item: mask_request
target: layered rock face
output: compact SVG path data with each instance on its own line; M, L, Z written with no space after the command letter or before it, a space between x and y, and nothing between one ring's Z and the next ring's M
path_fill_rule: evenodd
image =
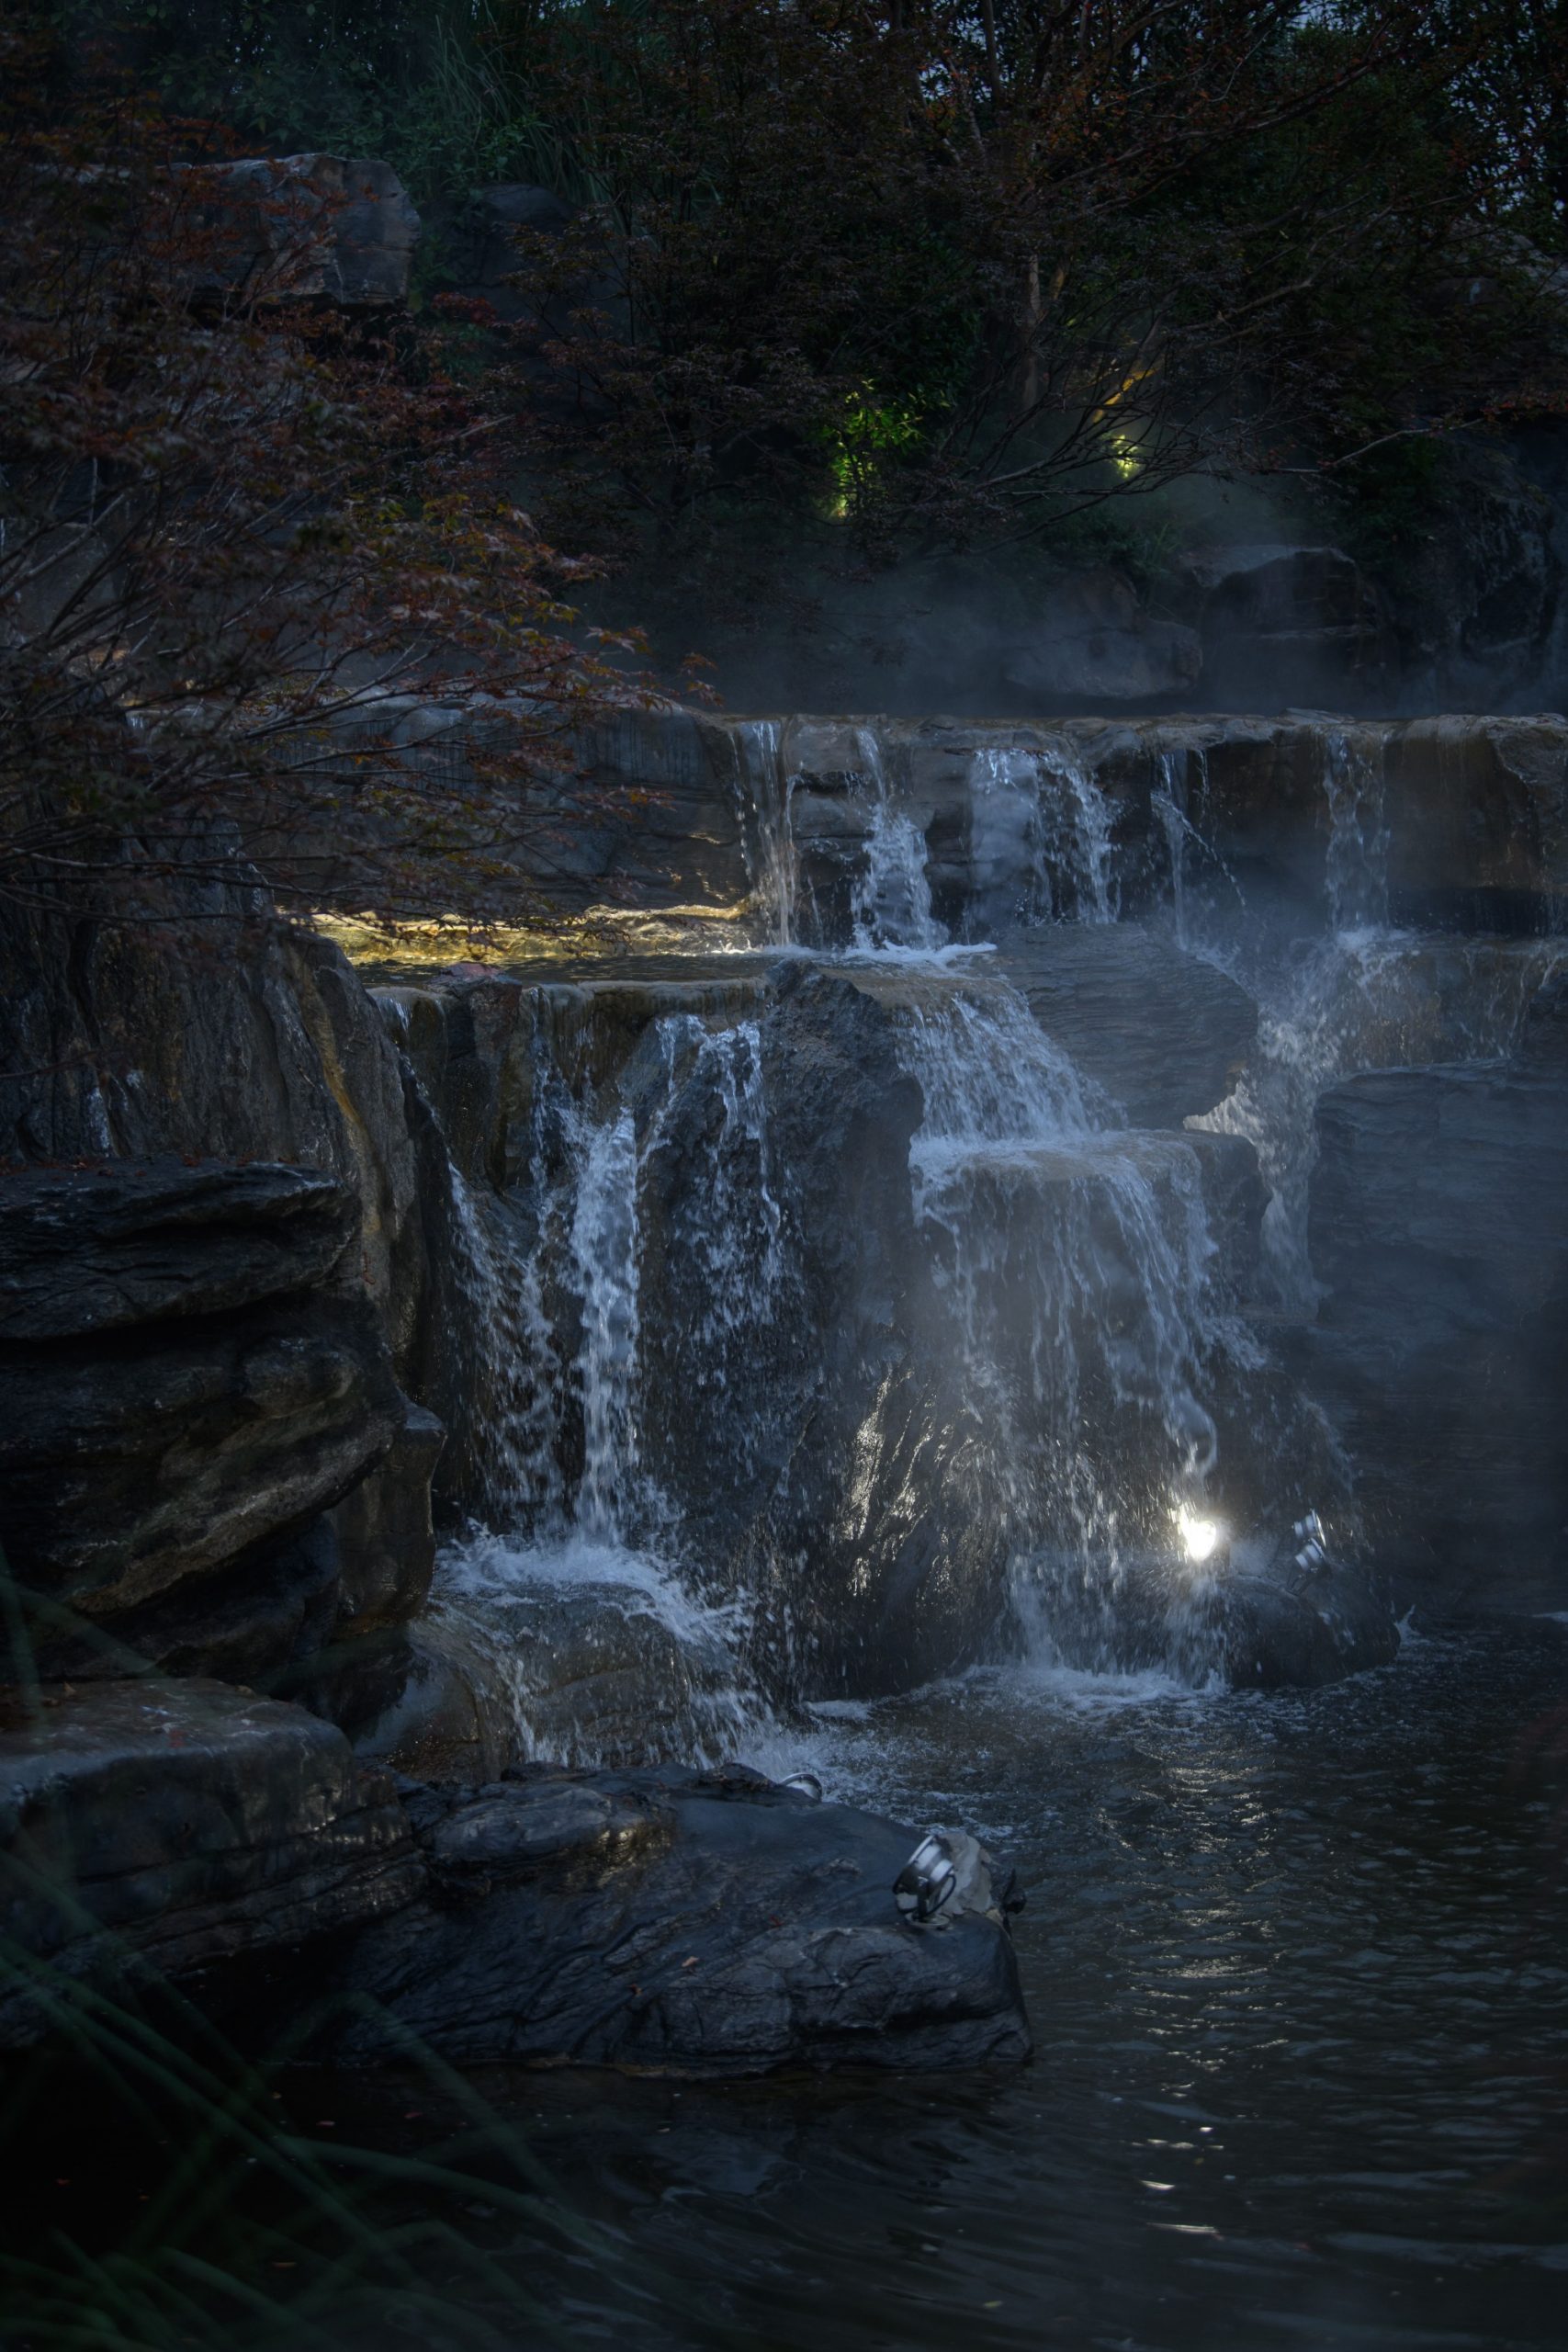
M0 1909L8 1952L29 1952L49 1973L8 1968L0 1998L0 2046L38 2041L70 2006L60 1977L118 1993L164 1976L175 1979L360 1924L410 1901L423 1883L415 1841L388 1778L359 1769L340 1732L303 1712L212 1681L141 1678L76 1690L63 1685L9 1699L0 1728Z
M395 1567L375 1562L374 1498L395 1510L415 1410L403 1391L426 1259L398 1055L363 989L335 949L257 917L239 890L221 912L203 898L182 925L108 926L62 911L9 918L1 933L4 1149L16 1169L0 1198L0 1374L7 1396L6 1504L0 1525L15 1574L45 1611L33 1635L73 1673L122 1670L126 1653L180 1669L265 1678L322 1648L367 1579L396 1584L404 1617L423 1605L433 1562L424 1487L417 1466ZM340 1529L333 1515L352 1490L357 1498Z
M1502 1585L1516 1606L1561 1606L1568 1515L1568 1482L1561 1440L1568 1402L1568 996L1561 975L1534 1004L1518 1052L1497 1063L1369 1072L1325 1094L1318 1109L1319 1158L1311 1193L1311 1246L1325 1290L1314 1339L1314 1369L1342 1419L1383 1550L1414 1580L1461 1605L1485 1607Z
M738 718L645 711L601 727L580 748L601 816L578 824L558 886L563 904L736 913L761 899L779 939L841 945L854 933L853 890L887 796L919 838L935 915L957 934L992 940L1012 922L1110 911L1136 918L1169 903L1174 842L1185 838L1188 887L1222 908L1314 925L1329 910L1348 801L1382 842L1386 911L1397 922L1514 934L1561 922L1568 880L1568 722L1560 716L1328 721L1319 717L1023 720ZM417 735L422 757L459 779L467 717L459 709L400 704L374 724L378 736ZM1105 835L1086 865L1078 825L1086 797L1102 804ZM792 856L781 866L776 846L786 831Z

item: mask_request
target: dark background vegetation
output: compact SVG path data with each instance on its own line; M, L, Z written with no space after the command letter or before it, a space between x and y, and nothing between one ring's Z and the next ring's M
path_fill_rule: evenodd
M1208 540L1334 541L1376 582L1404 638L1410 696L1451 608L1535 599L1519 629L1540 636L1560 563L1538 514L1568 482L1561 426L1568 372L1568 6L1561 0L33 0L28 71L9 76L10 333L28 351L55 330L44 425L11 433L11 494L41 531L83 528L84 467L139 469L170 383L199 374L213 430L156 484L157 547L141 503L107 603L76 594L51 677L33 661L27 775L90 671L118 710L164 705L163 757L191 762L193 707L209 715L189 807L251 797L250 834L282 765L276 682L287 673L296 745L371 676L529 698L526 753L539 770L573 718L640 663L643 626L663 683L682 684L682 657L714 658L726 697L884 702L883 681L934 648L1045 621L1066 582L1184 621L1183 561ZM331 341L284 282L197 319L168 258L150 337L112 295L110 334L81 333L104 273L37 268L32 247L71 251L88 159L115 157L122 243L173 251L158 164L227 152L380 156L401 174L425 220L408 314ZM449 840L449 812L393 791L371 821L378 900L476 905L516 866L502 808ZM364 797L316 779L309 825L273 825L267 872L310 902L333 896L315 846ZM159 680L126 669L122 582L163 581ZM233 602L186 594L192 564L229 580L270 572L263 627L193 629ZM72 367L107 347L91 398L120 401L100 455ZM201 507L232 519L239 451L247 544L216 548L187 526ZM528 223L501 232L481 192L522 182L542 192ZM307 609L332 616L331 659L285 662ZM39 226L39 138L54 140L53 223ZM263 416L253 360L265 344L276 399ZM254 739L246 776L216 774ZM1483 659L1465 690L1487 699Z

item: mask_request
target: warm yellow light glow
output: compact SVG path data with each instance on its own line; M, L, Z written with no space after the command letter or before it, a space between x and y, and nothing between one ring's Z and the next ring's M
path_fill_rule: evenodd
M1177 1526L1188 1560L1194 1564L1201 1564L1210 1559L1222 1541L1224 1530L1218 1521L1195 1516L1184 1504L1177 1511Z

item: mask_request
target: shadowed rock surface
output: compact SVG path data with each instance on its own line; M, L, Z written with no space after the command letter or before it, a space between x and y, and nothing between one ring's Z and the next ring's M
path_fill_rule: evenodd
M105 1162L89 1171L34 1171L12 1175L0 1194L0 1342L75 1338L140 1324L230 1310L321 1283L333 1270L356 1229L355 1204L344 1186L316 1171L275 1165L187 1164L164 1159Z
M1504 1064L1367 1072L1330 1092L1318 1107L1319 1159L1311 1191L1311 1238L1314 1266L1326 1287L1311 1355L1355 1454L1384 1554L1404 1573L1461 1605L1483 1605L1503 1574L1517 1605L1556 1605L1568 1496L1562 1436L1568 1410L1568 993L1561 975L1537 999L1520 1052Z
M1134 1126L1178 1126L1185 1117L1209 1112L1231 1091L1257 1034L1258 1008L1243 988L1215 967L1184 953L1167 939L1132 925L1055 924L1007 940L996 965L1024 996L1042 1028L1068 1052L1080 1070L1106 1090Z
M357 1284L339 1288L333 1277L359 1228L359 1201L334 1177L280 1166L155 1161L16 1176L0 1200L0 1529L12 1570L47 1613L34 1633L66 1671L102 1672L126 1645L161 1665L257 1675L298 1654L306 1634L330 1631L341 1547L326 1528L304 1553L288 1548L397 1443L408 1425L378 1316ZM362 1510L360 1581L375 1589L373 1513ZM81 1612L113 1637L95 1657L91 1632L67 1633L60 1610ZM397 1566L404 1583L422 1575L417 1551Z
M0 1727L0 1911L7 1948L112 1988L150 1971L175 1978L358 1922L411 1899L423 1872L389 1778L361 1769L338 1730L302 1712L209 1680L141 1679L77 1689L44 1686L34 1704L12 1698ZM21 1973L9 1969L0 1998L0 2040L13 2045L39 2039L48 2018Z
M1010 1935L990 1917L966 1916L943 1933L916 1932L900 1922L890 1889L915 1840L908 1828L840 1806L819 1804L739 1770L719 1775L639 1772L576 1778L543 1772L465 1793L445 1792L408 1800L430 1856L431 1896L357 1940L333 1988L367 1996L456 2064L609 2064L699 2076L760 2075L782 2067L852 2064L895 2069L1021 2060L1030 2051ZM397 2044L373 2018L355 2018L332 2038L327 2055L354 2063L394 2054Z
M1030 2048L1009 1936L998 1918L967 1916L943 1935L916 1935L899 1922L890 1889L915 1833L845 1808L816 1805L739 1768L717 1776L536 1772L468 1790L432 1790L362 1765L340 1731L312 1714L208 1680L143 1679L82 1689L48 1685L0 1723L0 1932L13 1959L0 1991L0 2046L22 2046L48 2036L51 2011L28 1962L111 1991L169 1978L243 2018L258 1979L228 1964L267 1962L273 2001L367 1995L385 2015L355 2013L328 2030L322 2052L355 2064L402 2058L411 2032L454 2063L609 2064L728 2076L840 2061L914 2068L1021 2059ZM390 1932L365 1940L358 1931L383 1920Z

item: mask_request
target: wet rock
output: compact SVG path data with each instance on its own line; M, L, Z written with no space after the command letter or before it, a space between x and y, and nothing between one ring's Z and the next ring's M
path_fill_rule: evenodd
M363 1760L406 1777L442 1785L474 1784L495 1777L518 1758L516 1709L501 1664L442 1612L430 1612L412 1625L362 1634L316 1663L316 1670L301 1679L290 1694L342 1728Z
M1348 1568L1326 1568L1314 1577L1282 1577L1242 1573L1221 1580L1206 1609L1216 1634L1224 1676L1233 1689L1315 1688L1393 1661L1401 1646L1398 1626L1387 1591L1377 1578Z
M1049 924L1008 937L996 966L1023 994L1041 1026L1121 1108L1134 1126L1172 1126L1212 1109L1232 1091L1257 1035L1258 1007L1237 982L1156 934L1132 924Z
M1568 895L1568 723L1559 718L1438 718L1416 720L1390 735L1386 756L1386 815L1391 910L1397 919L1502 933L1556 929Z
M1382 1550L1415 1592L1441 1607L1544 1607L1563 1605L1562 1532L1568 1512L1561 1435L1568 1396L1568 1061L1562 1051L1560 986L1540 1000L1521 1052L1506 1064L1374 1071L1352 1080L1324 1096L1317 1114L1318 1162L1312 1180L1310 1237L1314 1270L1325 1287L1311 1356L1315 1378L1343 1432Z
M465 1895L571 1863L601 1866L639 1857L670 1841L672 1824L656 1809L638 1804L626 1790L604 1790L581 1782L549 1778L521 1792L513 1782L480 1789L473 1799L439 1816L425 1843L429 1867L437 1884Z
M139 1324L218 1313L318 1285L331 1273L356 1230L356 1204L346 1187L326 1173L271 1164L187 1163L169 1159L103 1163L91 1170L28 1171L9 1177L0 1196L0 1342L73 1339Z
M916 1504L907 1492L895 1427L919 1446L931 1374L914 1337L930 1278L916 1235L908 1153L923 1108L919 1085L901 1069L889 1013L844 977L786 966L757 1028L755 1046L766 1103L767 1170L747 1120L726 1116L726 1068L699 1053L656 1098L665 1106L642 1158L643 1458L653 1483L680 1504L694 1554L715 1564L721 1583L744 1581L750 1562L799 1563L764 1599L759 1637L776 1645L778 1669L826 1690L846 1672L869 1675L877 1686L966 1651L990 1596L953 1571L935 1493ZM779 1226L772 1242L765 1215L739 1229L734 1305L715 1323L709 1261L715 1201L761 1204L764 1175ZM873 1442L866 1433L879 1416L886 1432ZM758 1284L756 1306L742 1303L747 1283Z
M356 1939L336 1984L371 2000L454 2064L608 2064L700 2077L759 2075L785 2066L958 2067L1023 2058L1031 2046L1006 1928L970 1914L940 1937L913 1931L899 1919L891 1887L914 1842L909 1829L836 1805L818 1804L739 1770L720 1775L632 1773L579 1779L549 1773L502 1781L422 1812L435 1894ZM400 2048L372 2013L350 2019L319 2053L339 2063L374 2063Z
M1259 1263L1262 1225L1269 1196L1261 1175L1256 1148L1247 1138L1227 1134L1184 1130L1183 1144L1197 1156L1208 1222L1216 1254L1214 1278L1221 1293L1233 1303L1254 1297Z
M147 1679L78 1688L45 1685L31 1703L14 1697L0 1724L0 1921L6 1949L47 1962L51 1972L116 1991L154 1973L178 1980L246 1955L341 1931L410 1902L423 1880L423 1867L388 1778L357 1766L341 1732L303 1712L209 1681ZM43 2037L55 2011L47 1983L36 1995L24 1970L13 1973L0 1996L0 2042L12 2048Z
M83 1617L68 1628L39 1626L37 1640L38 1657L50 1676L86 1679L153 1668L161 1674L214 1678L276 1693L296 1667L331 1642L337 1613L342 1555L329 1515L321 1515L298 1533L225 1567L177 1583L151 1600L96 1623Z
M1058 1653L1068 1662L1091 1670L1128 1672L1173 1667L1197 1688L1218 1681L1234 1689L1314 1688L1392 1661L1400 1650L1400 1633L1387 1581L1378 1572L1328 1560L1309 1573L1293 1564L1293 1539L1253 1536L1216 1567L1173 1565L1168 1558L1126 1559L1113 1611L1096 1605L1094 1596L1064 1594L1052 1617Z

